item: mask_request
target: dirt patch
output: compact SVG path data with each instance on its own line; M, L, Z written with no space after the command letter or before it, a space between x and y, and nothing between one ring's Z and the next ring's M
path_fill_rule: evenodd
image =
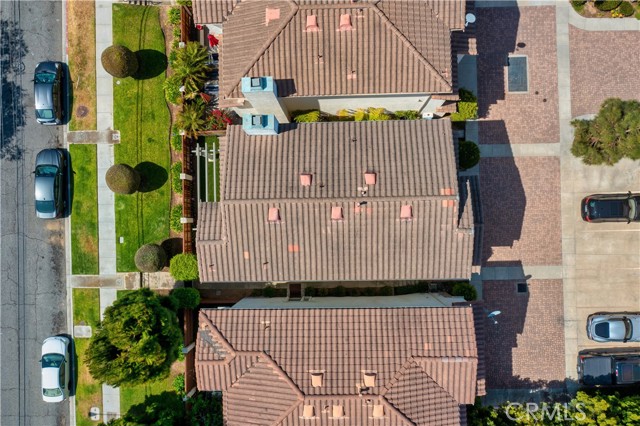
M82 251L87 252L85 253L97 254L98 250L98 246L97 241L93 236L89 235L85 235L81 240L81 245Z
M69 0L67 4L67 29L70 83L70 88L73 95L70 129L75 130L96 130L96 60L95 41L96 37L95 30L95 2L82 0ZM75 108L82 105L83 109ZM79 110L83 114L78 114Z

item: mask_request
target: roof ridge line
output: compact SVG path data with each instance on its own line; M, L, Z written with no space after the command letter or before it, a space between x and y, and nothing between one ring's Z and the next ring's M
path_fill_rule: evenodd
M242 81L243 76L247 74L256 63L264 54L290 22L297 13L299 9L299 5L293 0L284 0L291 6L291 10L282 22L273 33L273 35L267 39L259 51L243 70L240 79L235 81L234 84L229 86L231 90L224 94L224 98L228 98Z
M418 59L421 62L429 69L434 72L437 80L453 91L453 83L449 83L440 73L417 49L386 15L378 6L378 3L375 3L372 8L374 11L400 40L407 47L411 50ZM433 10L430 6L429 8L433 16Z
M458 194L446 195L439 195L433 195L421 196L417 195L407 196L381 196L377 197L373 196L351 197L319 198L275 198L253 199L231 199L216 201L220 206L229 205L262 204L277 203L279 202L284 203L307 204L331 202L384 202L394 202L402 200L413 201L429 201L448 200L459 201Z

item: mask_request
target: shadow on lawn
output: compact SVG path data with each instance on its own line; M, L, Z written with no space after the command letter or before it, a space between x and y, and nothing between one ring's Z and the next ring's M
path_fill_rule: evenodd
M156 50L148 49L144 49L135 52L139 66L138 70L133 77L138 80L150 79L159 75L165 71L167 67L167 59L166 55Z
M140 174L141 182L138 191L144 193L156 190L163 186L168 181L168 174L166 169L152 162L142 162L135 166L135 170Z

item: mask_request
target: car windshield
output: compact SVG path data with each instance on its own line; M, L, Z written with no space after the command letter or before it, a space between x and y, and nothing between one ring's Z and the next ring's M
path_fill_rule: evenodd
M55 388L51 389L43 389L43 395L47 397L58 397L62 395L62 390L59 388Z
M41 119L50 119L54 118L54 114L52 109L37 109L36 112L37 117Z
M36 200L35 205L36 210L41 213L53 213L55 210L55 205L53 201L42 201Z
M38 177L54 177L59 169L55 166L51 165L41 165L36 167L35 174Z
M56 74L52 72L45 72L47 71L35 74L35 83L40 83L49 84L54 82L56 77Z
M61 365L64 360L64 356L60 354L46 354L42 356L42 368L57 368Z
M629 201L629 218L630 220L634 220L636 216L637 210L637 205L636 201L632 198L629 198L628 203Z
M631 338L633 334L633 327L632 323L630 319L624 316L623 321L625 325L625 335L624 339L627 340L631 339Z

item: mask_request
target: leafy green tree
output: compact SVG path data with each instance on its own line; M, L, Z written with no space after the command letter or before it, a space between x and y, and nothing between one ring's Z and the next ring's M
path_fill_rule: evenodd
M114 419L108 422L106 426L181 426L185 425L186 414L183 401L180 395L174 392L166 391L157 395L150 395L145 398L144 402L132 406L127 413L118 419ZM105 426L103 422L100 426Z
M162 306L159 297L150 290L145 288L127 294L117 300L105 310L104 319L91 339L85 360L92 376L100 382L114 386L139 384L167 377L171 366L178 357L182 341L182 335L175 312Z
M201 298L200 293L197 289L190 287L183 287L179 288L175 288L170 295L176 299L178 308L189 309L193 309L197 308L200 303Z
M585 164L614 164L624 157L635 159L640 159L640 103L634 100L626 101L615 98L611 98L604 101L599 112L593 120L573 120L572 124L575 128L573 145L571 151L575 156L580 157Z
M190 426L223 426L222 403L222 398L220 394L206 393L200 393L191 399L192 407L189 413Z

